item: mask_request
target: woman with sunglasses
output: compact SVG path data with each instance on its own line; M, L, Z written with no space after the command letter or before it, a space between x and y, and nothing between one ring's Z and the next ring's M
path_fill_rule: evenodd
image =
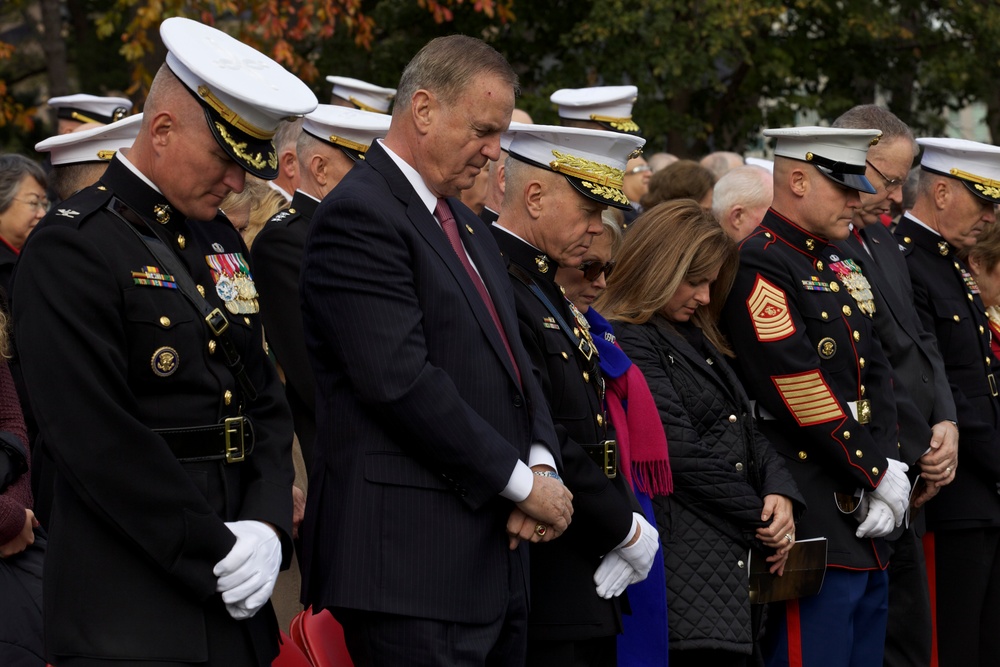
M751 546L766 546L771 572L781 573L794 536L794 513L804 506L794 480L753 423L750 402L725 358L733 356L718 327L718 315L739 265L737 247L711 215L693 200L676 200L646 211L625 240L606 292L596 303L614 323L620 345L647 378L669 446L674 486L672 495L654 495L653 506L663 545L669 624L669 660L672 667L695 665L739 666L750 665L759 631L757 614L752 614L748 591L748 556Z
M604 290L615 269L614 257L622 245L623 234L613 211L607 210L602 217L603 233L595 238L579 268L559 268L555 277L568 299L582 315L589 327L606 385L607 412L616 432L621 471L630 485L649 522L655 526L652 496L670 494L672 485L666 438L658 416L656 405L643 375L617 344L611 325L591 306ZM662 550L660 550L646 579L629 586L628 593L632 614L622 617L623 631L618 640L618 663L621 667L650 664L667 664L667 629L665 585Z
M18 154L0 155L0 286L3 290L3 309L7 308L7 293L16 260L28 236L35 226L45 215L50 205L46 195L47 183L44 172L39 165L26 157Z

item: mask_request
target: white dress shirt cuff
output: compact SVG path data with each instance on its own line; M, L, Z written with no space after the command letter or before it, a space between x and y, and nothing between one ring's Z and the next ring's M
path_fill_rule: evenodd
M501 496L515 503L520 503L528 497L532 489L534 478L531 468L525 463L519 460L511 474L508 482L506 486L500 493Z

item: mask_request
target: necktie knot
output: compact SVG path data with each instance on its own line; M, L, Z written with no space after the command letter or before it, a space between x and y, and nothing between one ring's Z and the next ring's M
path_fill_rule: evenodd
M443 225L447 222L454 223L454 217L450 207L446 199L440 197L435 208L435 214Z

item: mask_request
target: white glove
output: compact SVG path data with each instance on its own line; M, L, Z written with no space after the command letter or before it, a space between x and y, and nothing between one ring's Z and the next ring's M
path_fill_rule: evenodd
M875 499L879 499L885 502L891 510L895 521L895 526L900 526L905 517L907 508L909 507L910 483L905 473L908 469L908 465L898 460L888 459L887 464L887 469L877 488L870 493Z
M642 514L633 513L634 519L638 524L640 532L639 536L632 545L619 547L615 550L628 562L639 577L636 581L640 581L646 578L659 548L659 537L657 529L648 522Z
M609 599L619 596L632 581L635 572L631 565L619 554L619 550L617 549L606 554L595 572L593 579L596 585L597 594L604 599Z
M225 523L238 539L227 556L214 566L213 573L219 578L216 589L220 593L230 615L237 620L252 617L270 598L281 565L281 550L280 541L274 529L259 521L247 520Z
M895 526L899 525L895 520L893 512L887 503L878 497L871 497L867 505L867 512L864 519L860 524L856 532L857 538L872 538L883 537L891 533Z

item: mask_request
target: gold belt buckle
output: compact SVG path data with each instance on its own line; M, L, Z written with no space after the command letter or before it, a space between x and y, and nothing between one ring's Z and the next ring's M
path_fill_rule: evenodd
M871 403L870 399L862 399L857 402L858 423L864 425L870 423L871 419Z
M225 438L225 455L227 463L231 463L242 462L245 458L245 446L244 442L245 428L245 421L243 417L231 417L224 420Z
M218 337L228 329L229 325L228 320L219 308L215 308L209 315L205 317L205 321L214 335Z
M604 445L604 472L609 479L613 479L617 477L617 444L616 440L606 440L601 443Z

